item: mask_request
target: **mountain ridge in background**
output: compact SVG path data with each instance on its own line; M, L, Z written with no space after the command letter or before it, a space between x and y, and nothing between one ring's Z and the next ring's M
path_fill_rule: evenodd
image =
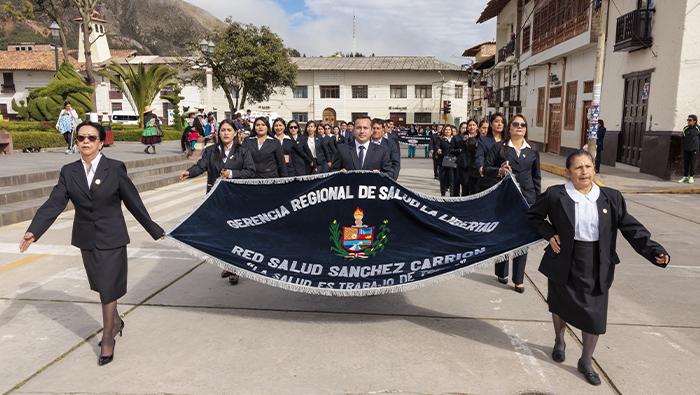
M96 9L100 14L99 18L108 21L107 38L111 49L135 49L142 55L155 55L168 56L174 53L182 54L186 47L185 41L195 40L217 28L225 26L223 22L204 10L183 0L106 0L100 2ZM50 34L48 28L52 21L47 16L21 22L8 20L4 13L0 13L0 50L6 50L7 43L24 42L53 42L53 38ZM69 49L78 49L78 23L72 20L80 16L76 10L68 9L62 19ZM9 0L14 4L16 9L21 9L21 0Z

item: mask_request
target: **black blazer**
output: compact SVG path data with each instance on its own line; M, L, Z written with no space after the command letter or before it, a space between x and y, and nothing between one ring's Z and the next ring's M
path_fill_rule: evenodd
M312 174L315 167L310 166L313 160L313 156L306 142L306 137L301 134L297 134L296 140L292 136L292 140L296 142L297 146L303 151L308 159L307 163L300 155L296 155L294 150L292 152L292 159L294 170L294 176L300 176Z
M491 150L492 146L498 143L492 135L487 135L479 138L479 142L477 148L475 157L477 165L477 170L485 166L485 162L487 154ZM485 172L482 178L481 174L477 184L482 189L489 188L494 185L498 182L497 178L487 176Z
M323 138L316 133L313 138L314 139L316 155L316 164L320 167L319 172L322 168L327 170L327 163L331 161L329 152L328 148L324 142ZM307 135L305 143L309 138ZM308 146L308 142L306 145Z
M353 143L340 145L336 156L331 167L331 171L338 171L342 169L349 170L377 170L388 175L393 178L393 173L391 161L387 150L381 145L370 143L364 159L364 163L361 168L354 141Z
M306 175L305 167L298 175L294 163L296 157L301 158L302 162L308 164L312 163L312 157L309 149L305 150L300 146L299 146L295 140L290 137L292 136L285 135L285 137L281 143L284 153L288 176L297 176ZM306 152L309 152L308 157Z
M532 149L528 148L522 148L520 157L517 156L514 148L508 147L508 155L505 159L501 155L501 150L502 144L493 144L487 155L483 169L484 176L490 178L497 179L500 166L507 160L513 172L513 176L520 186L521 191L528 204L532 205L541 192L541 181L540 162L538 153Z
M385 138L386 137L390 140L398 147L399 143L399 140L400 136L399 136L397 131L391 131L390 133L386 134Z
M340 134L343 135L344 141L344 143L347 143L354 139L353 133L346 129L345 133L344 131L343 133L342 130Z
M439 166L441 165L445 155L448 154L454 154L459 152L455 138L451 138L449 142L446 138L440 138L434 145L435 154L437 158ZM442 153L438 154L437 152L439 148Z
M661 245L651 239L650 233L643 225L627 212L625 200L620 192L612 188L601 187L597 204L599 220L600 282L601 292L606 292L613 283L615 265L621 262L616 252L616 239L618 229L634 249L638 253L655 265L665 267L656 263L655 257L667 253ZM571 264L575 231L575 202L569 197L564 185L557 185L549 188L539 196L528 212L527 217L530 224L547 242L555 235L559 235L561 250L557 255L550 246L546 247L539 269L545 276L559 284L565 284L568 278Z
M397 145L390 140L386 138L381 138L381 145L386 149L389 154L390 160L392 165L393 179L397 181L401 166L400 154Z
M48 199L37 211L27 231L33 233L37 242L65 208L69 200L73 203L75 211L72 233L71 244L83 250L102 249L112 249L124 246L130 242L122 210L122 203L151 236L154 240L164 236L164 230L151 219L132 181L128 178L126 168L123 162L107 158L103 155L98 164L92 183L88 189L86 173L80 160L66 165L62 167L57 185L53 189Z
M268 137L264 142L260 149L258 149L258 141L256 136L248 138L246 146L250 152L256 168L255 174L255 178L265 178L288 177L287 168L284 158L284 151L278 139Z
M441 136L437 133L430 135L429 146L429 150L433 151L432 157L436 159L437 157L437 151L439 143L440 139L441 141Z
M225 163L222 161L214 161L214 158L219 149L219 145L213 145L206 148L203 153L201 158L192 166L188 170L190 179L198 176L207 171L207 194L215 182L220 176L221 170L226 169L231 170L232 174L232 178L242 179L251 178L255 175L256 168L249 150L243 146L239 146L235 154L230 153L229 157ZM232 147L231 152L234 152Z

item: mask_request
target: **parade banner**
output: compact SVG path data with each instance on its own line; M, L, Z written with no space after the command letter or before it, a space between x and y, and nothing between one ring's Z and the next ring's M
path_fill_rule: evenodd
M458 198L441 198L412 191L379 173L361 172L338 172L310 176L273 179L219 180L198 205L177 225L167 233L167 240L188 253L243 277L292 291L335 296L361 296L405 291L456 277L525 253L544 242L526 221L527 205L516 184L509 176L492 188L477 195Z
M430 140L430 136L399 136L399 144L406 145L410 145L420 147L424 147L429 145Z

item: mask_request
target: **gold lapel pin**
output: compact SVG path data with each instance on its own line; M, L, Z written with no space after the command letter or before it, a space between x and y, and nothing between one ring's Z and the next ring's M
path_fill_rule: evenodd
M235 158L234 157L234 155L232 155L228 158L231 159Z
M101 184L101 180L100 179L96 179L95 182L96 185L100 185Z
M525 156L527 155L523 154L523 158L527 157Z
M603 213L607 214L608 210L607 209L603 209Z

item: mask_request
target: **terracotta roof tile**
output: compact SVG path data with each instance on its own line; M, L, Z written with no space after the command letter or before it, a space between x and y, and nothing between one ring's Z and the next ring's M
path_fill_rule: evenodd
M0 51L0 70L19 70L42 71L55 71L55 56L54 51ZM109 59L126 58L134 55L138 52L134 50L111 50L110 53L113 56ZM69 61L79 70L85 70L85 64L77 62L78 54L78 50L68 50ZM59 49L59 63L64 55ZM101 63L104 64L110 60Z

